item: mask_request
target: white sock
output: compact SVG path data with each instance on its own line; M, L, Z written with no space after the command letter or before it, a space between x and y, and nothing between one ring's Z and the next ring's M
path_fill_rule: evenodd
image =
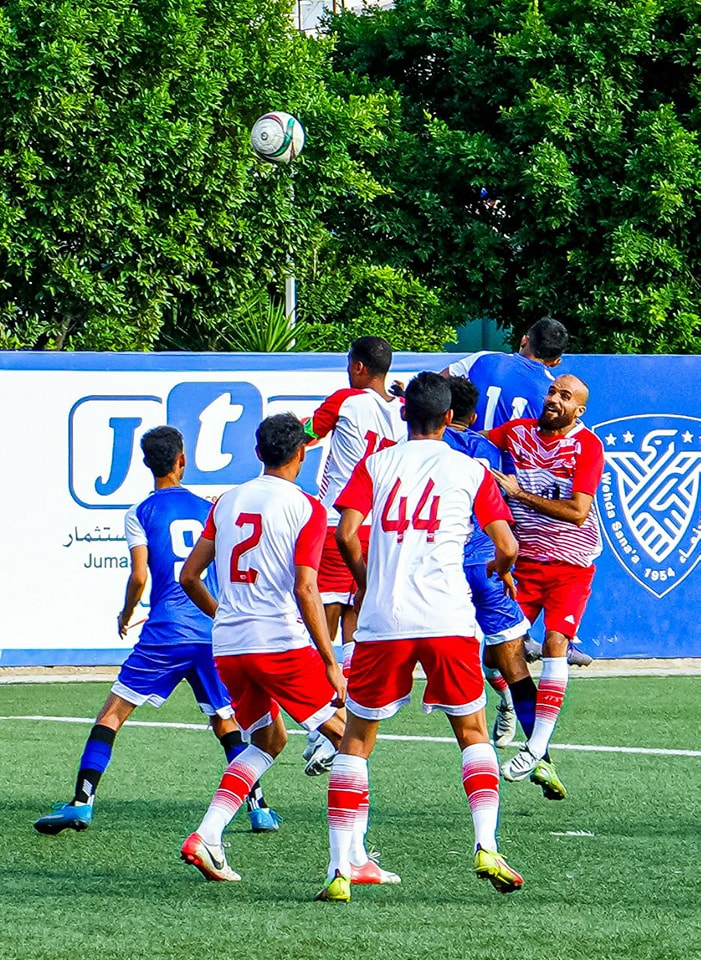
M480 742L466 747L462 752L462 771L463 783L471 810L474 830L475 848L479 845L485 850L497 851L496 833L499 814L499 767L495 751L491 743Z
M328 871L328 880L332 879L337 869L344 877L350 877L351 861L351 848L353 844L359 803L367 793L368 785L368 767L367 760L361 757L340 754L335 757L329 781L328 808L330 859Z
M533 732L528 741L528 748L534 756L543 757L546 752L555 728L564 697L568 681L569 669L566 656L556 658L544 657L542 661L543 665L537 693L535 719Z
M365 844L365 837L368 829L369 813L369 794L366 800L361 800L353 827L350 854L350 860L352 864L357 867L361 867L368 862L369 858L367 852Z
M245 800L253 786L272 765L274 758L254 745L250 745L229 764L215 793L197 832L208 845L220 846L223 832Z

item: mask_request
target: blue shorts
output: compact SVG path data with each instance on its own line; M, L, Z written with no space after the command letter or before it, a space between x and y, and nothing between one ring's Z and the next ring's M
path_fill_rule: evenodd
M524 616L518 604L504 593L504 585L497 576L487 577L485 563L463 567L471 591L477 622L484 635L484 641L487 646L497 645L524 636L530 627L530 622Z
M184 679L188 683L202 712L208 716L217 715L224 719L232 717L233 713L228 692L220 679L213 659L211 645L207 643L182 643L169 645L150 645L138 643L123 664L117 679L111 688L113 693L137 707L148 703L158 708L166 701L180 682Z

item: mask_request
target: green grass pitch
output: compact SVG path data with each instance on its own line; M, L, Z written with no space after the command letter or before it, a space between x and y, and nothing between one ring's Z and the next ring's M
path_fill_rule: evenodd
M523 891L506 898L472 876L470 816L461 783L458 747L445 743L380 741L371 762L371 825L368 841L382 852L382 864L404 877L400 887L355 888L350 906L311 902L324 879L327 854L325 815L326 778L308 779L302 772L303 737L291 735L289 745L264 782L269 801L286 819L277 835L251 835L245 813L228 830L230 864L244 876L240 884L209 884L178 859L181 841L199 822L223 769L223 754L210 732L126 726L117 739L113 762L101 783L93 826L85 832L40 837L31 825L56 799L70 799L76 766L89 725L3 720L0 724L0 959L9 960L380 960L698 960L701 956L699 857L701 757L553 750L559 771L571 794L563 803L547 802L532 784L502 784L501 849L526 880ZM701 677L573 679L555 739L557 743L699 749ZM0 685L0 714L93 717L105 697L108 684ZM382 726L382 732L447 737L450 729L442 716L423 717L417 705L423 686L417 682L413 706ZM181 687L163 710L137 710L135 720L201 722L188 689ZM565 836L579 830L593 835Z

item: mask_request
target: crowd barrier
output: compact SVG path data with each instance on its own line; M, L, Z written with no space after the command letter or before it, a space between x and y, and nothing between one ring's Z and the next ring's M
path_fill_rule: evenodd
M130 563L123 528L124 510L151 490L151 476L142 463L138 439L148 428L168 422L184 434L188 464L183 482L202 496L214 498L230 485L247 480L261 471L253 449L253 432L263 415L288 410L307 417L326 395L347 384L345 355L329 354L120 354L0 352L0 393L3 408L5 464L1 479L6 537L0 666L114 664L121 662L139 630L136 626L125 642L116 634L116 616L122 605ZM701 657L700 631L701 481L701 358L572 355L565 357L559 371L576 373L590 385L591 398L584 422L603 440L607 464L596 502L605 538L590 601L580 632L584 648L597 658ZM420 369L441 370L455 355L396 353L391 374L404 380ZM321 444L309 450L300 481L308 493L316 492L326 447ZM146 598L135 619L149 615Z

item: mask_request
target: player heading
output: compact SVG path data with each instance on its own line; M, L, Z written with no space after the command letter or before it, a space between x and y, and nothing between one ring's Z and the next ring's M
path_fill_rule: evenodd
M566 328L562 323L549 315L544 315L530 327L521 342L522 353L526 356L539 360L549 366L554 366L558 364L569 342L569 336Z

